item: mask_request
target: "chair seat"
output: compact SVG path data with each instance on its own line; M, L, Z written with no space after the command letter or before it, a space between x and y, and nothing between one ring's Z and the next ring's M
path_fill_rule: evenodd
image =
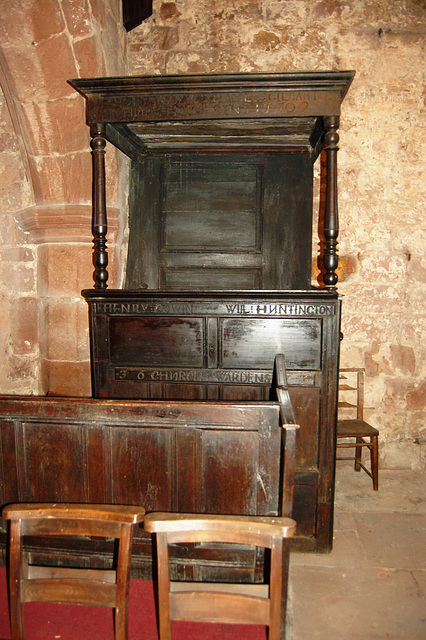
M380 432L375 428L370 425L366 422L362 420L354 419L346 419L344 420L339 420L337 426L337 437L365 437L378 436Z
M337 423L337 436L336 449L355 449L355 453L349 457L336 457L336 460L353 460L355 471L363 470L373 479L373 490L378 491L378 441L379 431L364 421L364 370L357 368L340 369L339 379L347 382L339 382L339 408L342 412ZM367 449L370 455L370 461L371 471L364 465L362 459L363 449Z

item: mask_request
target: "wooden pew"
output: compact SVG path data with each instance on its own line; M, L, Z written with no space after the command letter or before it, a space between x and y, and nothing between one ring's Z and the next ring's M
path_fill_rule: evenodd
M97 400L99 399L19 396L0 396L1 455L0 505L16 502L74 502L142 505L147 511L168 511L241 515L291 515L296 424L292 421L289 397L282 398L283 402L222 402ZM213 547L187 549L185 557L175 559L177 575L188 579L211 578L255 580L262 570L262 554L242 548L236 554L231 552L218 556ZM58 564L108 566L112 549L98 541L85 541L66 549L62 541L52 539L48 554L55 553ZM134 535L133 575L148 576L151 569L151 544L149 536L141 530ZM30 540L35 558L46 560L40 542ZM3 526L2 547L6 541Z

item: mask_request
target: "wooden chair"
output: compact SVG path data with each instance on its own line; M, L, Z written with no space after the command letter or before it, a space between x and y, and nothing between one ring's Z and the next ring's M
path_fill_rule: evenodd
M339 382L339 416L337 426L337 448L355 448L355 454L349 457L336 457L337 460L354 460L355 471L363 470L372 478L374 491L378 491L378 441L379 431L365 421L363 416L364 408L364 370L359 368L340 369ZM365 446L370 451L370 470L362 463L362 450ZM348 412L352 412L352 416L346 417ZM347 442L351 438L356 441ZM355 383L350 383L352 378Z
M157 550L159 617L159 640L171 640L171 620L177 620L267 625L269 629L269 640L285 639L285 626L289 557L289 543L296 530L296 522L290 518L293 504L295 439L298 426L294 413L287 384L284 355L278 354L275 361L274 375L277 398L280 405L281 425L283 429L282 446L282 476L280 517L254 516L157 513L147 514L144 520L144 530L156 534ZM269 566L269 580L264 584L236 584L170 581L168 546L175 543L215 543L249 545L270 549Z
M176 620L268 625L269 629L269 640L279 640L285 637L285 616L282 615L286 605L288 570L288 539L295 533L296 523L291 518L279 517L225 516L161 513L152 513L145 516L144 529L156 535L158 578L159 624L159 640L171 640L171 620ZM168 545L174 543L185 543L208 542L252 545L271 549L269 584L242 584L171 582L169 576Z
M142 521L144 516L144 508L135 506L81 504L29 503L7 505L3 510L3 518L10 521L9 566L9 587L10 619L12 640L25 640L24 603L34 601L95 605L115 608L115 640L127 640L128 614L128 598L131 552L134 525ZM23 539L25 535L40 536L91 536L119 539L116 570L49 567L30 565L23 547Z

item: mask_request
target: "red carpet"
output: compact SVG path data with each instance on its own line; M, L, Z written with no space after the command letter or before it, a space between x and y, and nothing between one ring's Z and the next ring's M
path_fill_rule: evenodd
M112 610L99 607L37 603L26 603L25 608L25 619L27 635L26 640L114 640ZM143 580L131 580L129 599L129 640L158 640L152 582ZM266 627L243 625L228 625L172 622L173 640L266 640ZM0 640L10 640L5 569L0 566Z

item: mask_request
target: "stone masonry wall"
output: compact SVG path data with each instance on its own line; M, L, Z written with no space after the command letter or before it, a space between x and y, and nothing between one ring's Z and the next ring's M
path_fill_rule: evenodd
M125 70L125 31L121 26L121 1L117 0L12 0L3 4L0 24L0 56L2 151L0 163L0 210L2 242L0 249L0 285L3 317L8 319L2 327L5 360L0 373L0 389L2 393L44 393L74 395L90 395L90 373L87 305L80 295L81 289L93 287L91 256L91 163L88 128L85 124L84 101L67 82L70 78L124 74ZM110 149L107 156L110 217L110 238L113 243L117 230L118 176L121 172L114 150ZM110 267L112 279L119 278L115 253L111 250Z
M424 321L425 204L424 171L425 162L424 45L426 7L424 0L195 0L153 1L154 15L127 35L120 25L120 1L114 0L14 0L1 7L0 44L3 53L0 140L3 153L0 162L0 294L4 321L1 332L6 364L0 375L0 392L39 392L88 394L89 373L86 310L80 296L81 289L92 286L89 242L90 162L82 99L65 83L68 78L100 75L333 70L356 69L356 77L343 104L340 130L339 175L341 282L343 305L341 366L366 367L366 418L381 430L381 467L425 468L425 378ZM125 233L125 169L110 149L108 156L108 195L113 232ZM119 281L123 259L115 260L114 233L110 236L113 287ZM314 241L314 278L317 248Z
M22 233L17 228L13 218L14 213L33 204L33 196L20 151L19 144L7 106L4 92L0 91L0 291L0 312L2 320L0 331L2 350L2 365L0 369L0 386L2 393L28 393L35 392L37 388L38 362L38 331L36 301L36 259L34 248L26 245Z

